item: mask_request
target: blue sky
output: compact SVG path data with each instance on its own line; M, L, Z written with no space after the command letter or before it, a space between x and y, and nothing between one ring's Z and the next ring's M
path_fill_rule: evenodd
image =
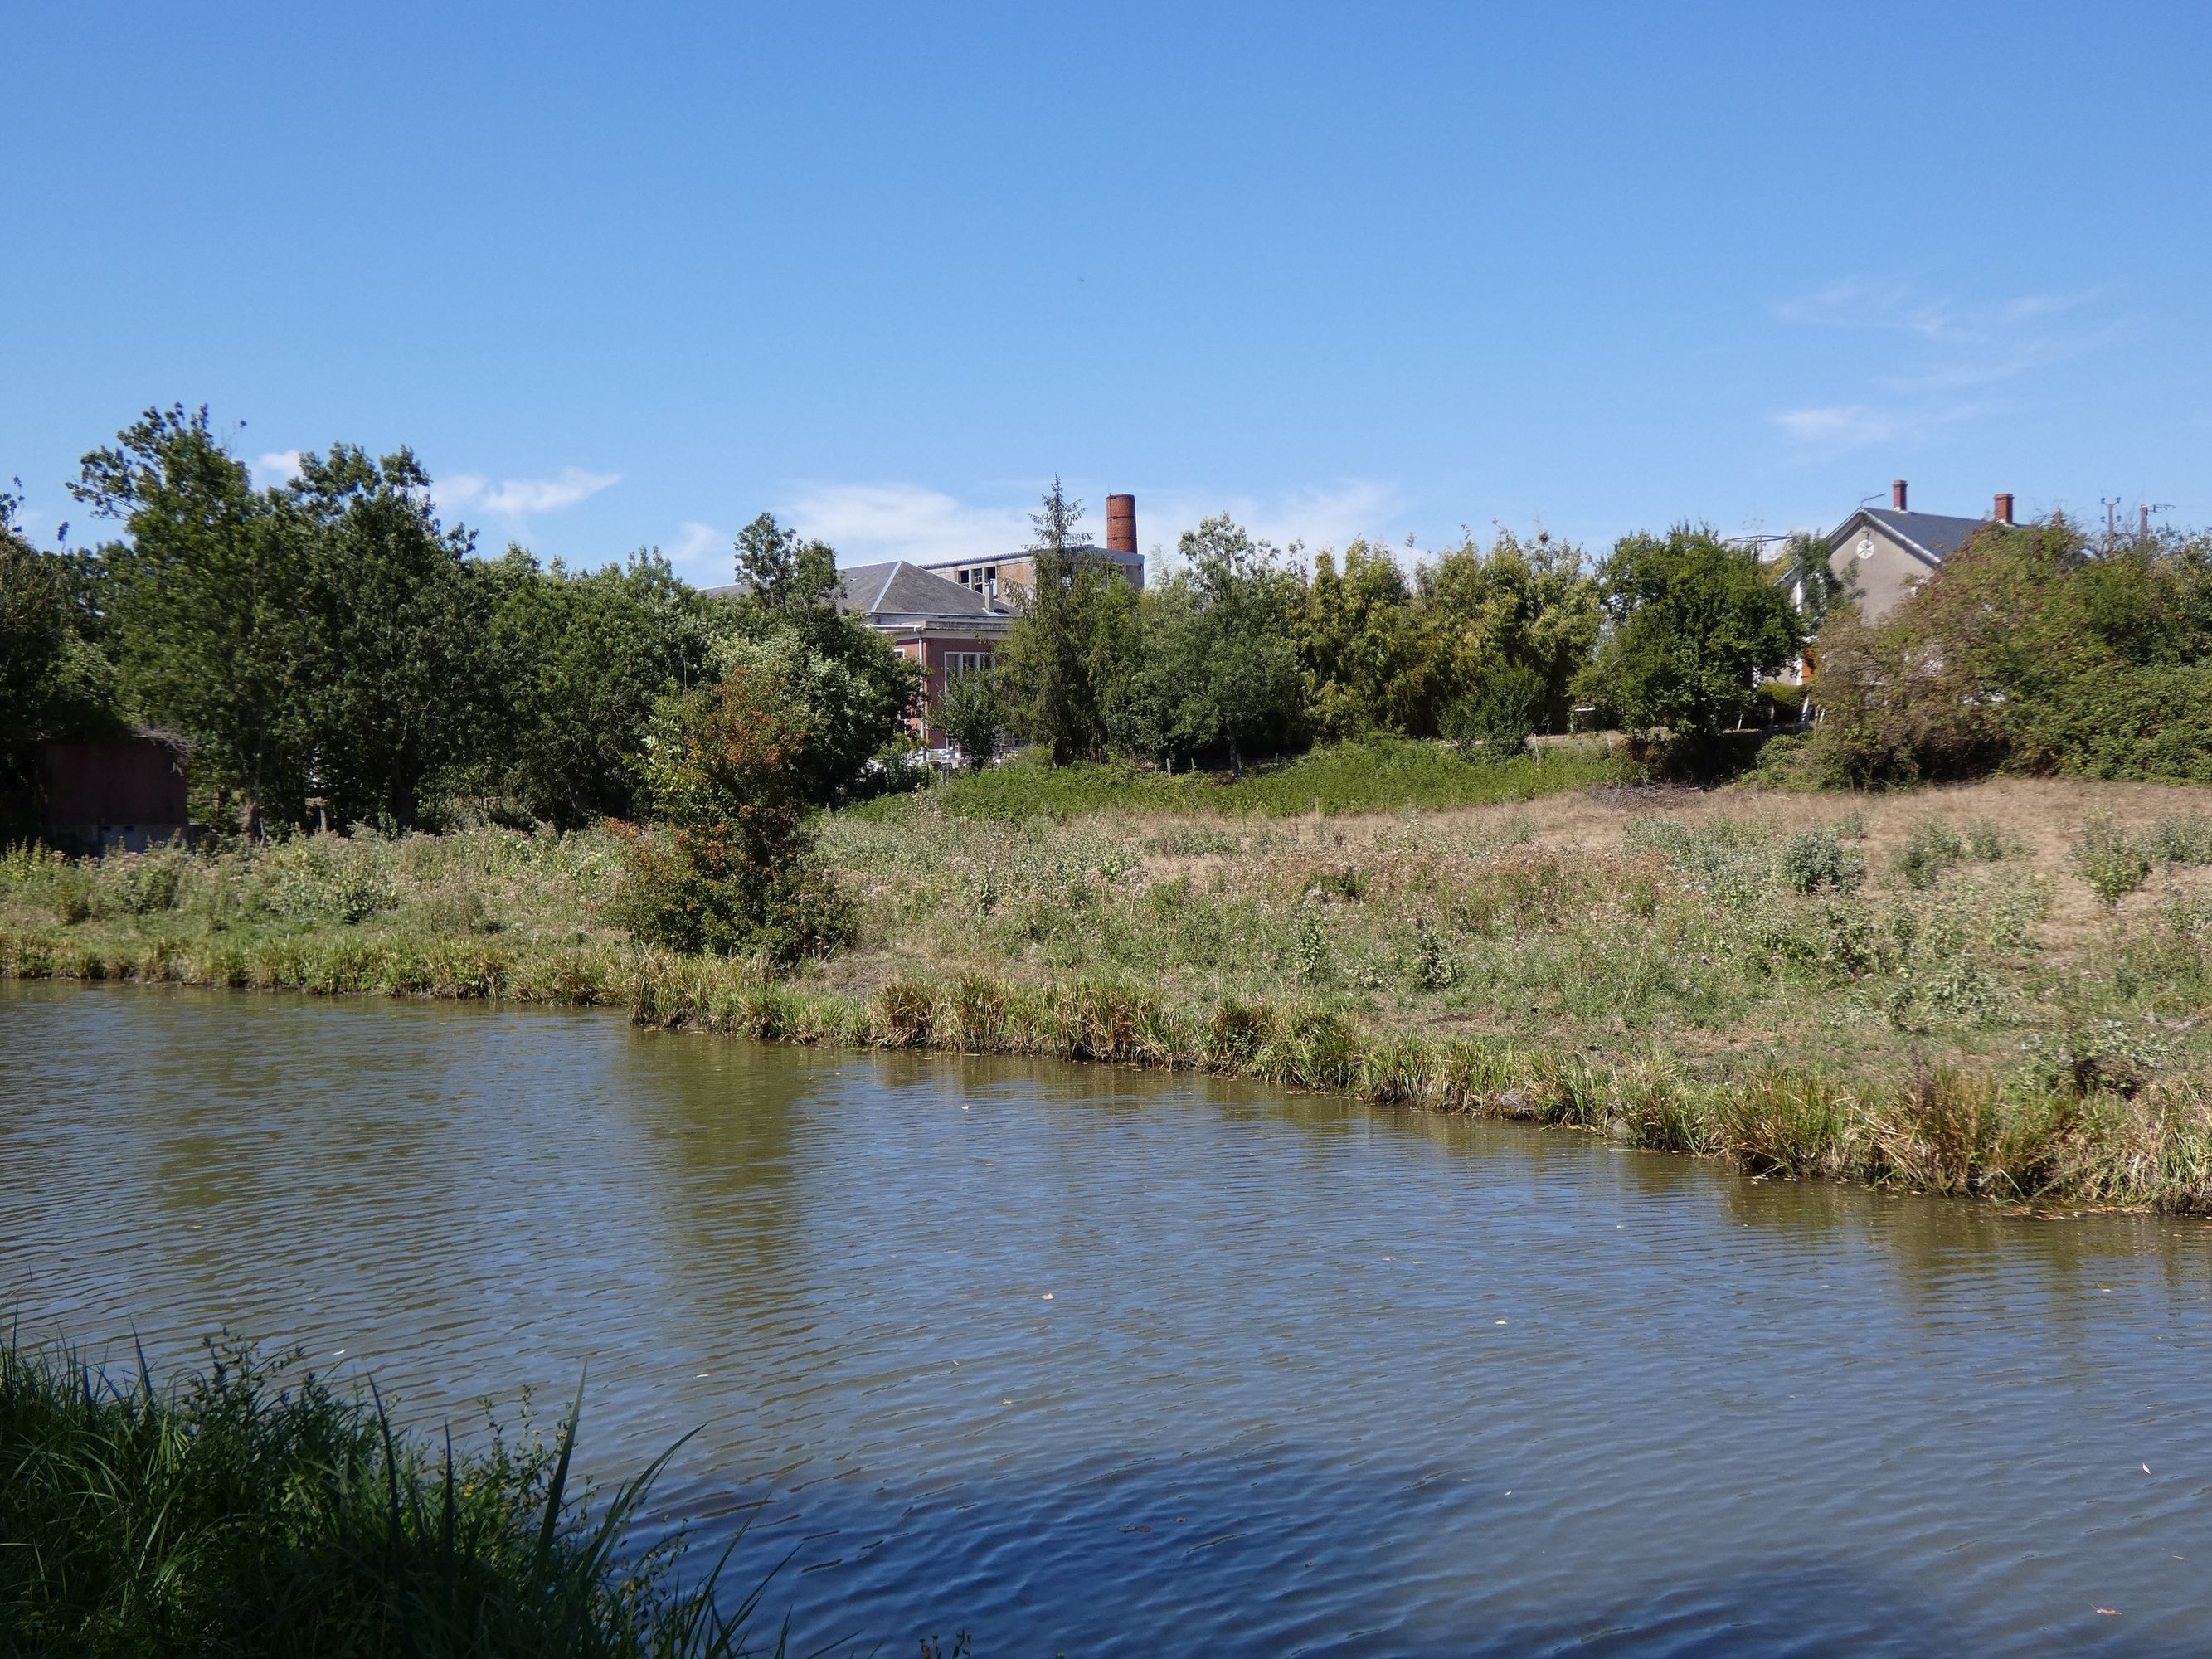
M733 530L764 507L831 539L847 562L992 550L1017 539L1038 489L1059 471L1102 518L1108 489L1134 491L1146 548L1224 508L1278 540L1338 546L1358 532L1430 549L1498 522L1590 543L1689 516L1731 532L1832 524L1901 475L1923 508L1976 514L2008 488L2027 514L2157 502L2174 523L2211 524L2212 6L1042 6L362 8L15 5L0 21L0 478L20 473L38 538L77 513L62 489L80 456L150 403L207 403L251 458L346 441L416 447L482 538L592 564L656 544L696 579L722 580Z

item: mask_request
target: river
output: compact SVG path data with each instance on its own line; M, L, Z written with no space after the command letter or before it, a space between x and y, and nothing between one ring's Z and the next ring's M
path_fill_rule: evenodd
M584 1380L583 1461L601 1477L626 1474L691 1430L657 1497L712 1540L752 1511L738 1562L805 1638L911 1655L920 1636L972 1631L977 1655L2203 1653L2212 1640L2212 1226L2141 1216L2035 1217L1953 1201L1772 1182L1567 1134L1292 1096L1240 1082L1020 1062L811 1051L633 1030L618 1016L450 1005L0 986L0 1313L112 1358L137 1334L159 1367L225 1326L398 1395L410 1422L469 1424L527 1384L550 1421Z

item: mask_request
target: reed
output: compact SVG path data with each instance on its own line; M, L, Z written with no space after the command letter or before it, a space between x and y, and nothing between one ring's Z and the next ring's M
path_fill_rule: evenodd
M379 1399L343 1396L313 1375L290 1380L244 1348L210 1344L207 1367L157 1386L141 1357L136 1376L117 1382L67 1349L0 1343L0 1648L9 1652L151 1654L234 1659L309 1654L342 1659L440 1659L442 1655L563 1654L593 1659L742 1654L758 1592L726 1615L714 1606L722 1565L681 1590L672 1581L682 1540L633 1548L641 1505L665 1457L617 1491L595 1494L571 1477L576 1422L573 1409L552 1446L495 1435L488 1449L466 1454L400 1432Z

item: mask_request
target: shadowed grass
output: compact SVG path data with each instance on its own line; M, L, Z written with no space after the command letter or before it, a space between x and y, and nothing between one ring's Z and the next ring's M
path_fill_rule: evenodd
M494 1437L489 1449L467 1455L396 1432L380 1400L342 1397L310 1374L288 1386L246 1349L211 1345L208 1368L159 1388L146 1371L118 1384L64 1348L27 1348L0 1344L0 1649L8 1652L326 1656L330 1659L438 1659L458 1655L690 1656L738 1655L757 1595L725 1618L713 1602L721 1565L682 1592L669 1583L681 1540L638 1553L629 1546L640 1507L666 1457L611 1495L579 1492L570 1477L576 1420L573 1411L552 1448Z
M1506 762L1469 761L1448 745L1402 739L1323 746L1295 759L1252 769L1238 778L1203 773L1176 776L1124 765L1081 765L1057 768L1021 763L947 780L919 796L889 797L853 810L853 816L893 823L926 802L951 817L971 819L1068 818L1080 814L1107 811L1180 815L1210 813L1273 816L1456 807L1524 800L1561 791L1622 781L1629 775L1626 764L1596 743L1549 746Z

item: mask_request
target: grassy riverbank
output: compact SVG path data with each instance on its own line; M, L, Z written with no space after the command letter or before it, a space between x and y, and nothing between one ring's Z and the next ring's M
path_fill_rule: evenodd
M826 821L823 851L861 903L860 945L793 977L638 951L603 915L618 875L611 840L486 830L393 842L324 837L216 858L160 854L87 866L15 858L0 884L0 972L629 1005L641 1021L779 1037L1190 1066L1570 1125L1643 1146L1730 1157L1752 1168L1942 1190L2212 1211L2212 827L2202 793L2160 787L2012 781L1864 798L1580 788L1501 805L1335 816L1136 811L973 817L951 792L879 803Z
M27 1349L0 1342L0 1646L9 1652L437 1658L440 1655L559 1654L617 1658L738 1654L747 1607L726 1622L712 1608L713 1583L682 1594L666 1583L673 1552L629 1554L623 1539L650 1476L596 1499L569 1486L573 1418L552 1447L495 1437L487 1450L463 1456L395 1431L378 1403L342 1395L310 1374L293 1377L239 1352L212 1352L209 1368L161 1388L147 1376L113 1384L66 1351Z

